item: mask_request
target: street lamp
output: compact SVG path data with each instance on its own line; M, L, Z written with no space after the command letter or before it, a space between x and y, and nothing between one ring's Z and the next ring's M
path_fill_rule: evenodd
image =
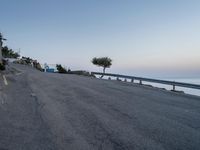
M3 37L1 33L0 34L0 62L2 65L2 51L3 41L7 40L4 38Z

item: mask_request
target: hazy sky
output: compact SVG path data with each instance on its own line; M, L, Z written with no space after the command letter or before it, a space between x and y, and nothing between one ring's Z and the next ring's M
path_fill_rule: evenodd
M21 55L28 56L37 59L42 63L46 62L52 64L59 63L63 64L72 69L83 69L93 71L101 71L101 68L94 67L90 62L93 57L107 56L113 58L113 66L107 71L124 74L131 74L141 76L159 76L163 77L172 76L200 76L200 0L0 0L1 11L0 16L0 30L8 40L5 44L16 50L21 50Z

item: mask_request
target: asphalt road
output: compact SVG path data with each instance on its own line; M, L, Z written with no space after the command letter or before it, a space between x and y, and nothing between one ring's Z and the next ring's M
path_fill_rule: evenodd
M163 90L140 85L115 81L110 81L74 75L65 75L59 74L43 73L29 67L21 65L11 65L9 73L5 75L8 83L6 86L0 76L0 150L200 150L200 97L191 96L183 94L179 94Z

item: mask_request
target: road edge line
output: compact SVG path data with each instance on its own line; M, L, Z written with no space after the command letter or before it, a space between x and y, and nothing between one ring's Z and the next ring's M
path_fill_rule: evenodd
M6 85L8 85L7 79L6 78L4 74L3 77L5 86Z

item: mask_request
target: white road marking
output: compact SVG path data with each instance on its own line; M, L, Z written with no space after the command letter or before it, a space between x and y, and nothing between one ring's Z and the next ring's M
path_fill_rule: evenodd
M7 79L6 78L4 74L3 77L5 86L6 85L8 85Z
M22 72L18 73L15 74L18 76L24 73Z

